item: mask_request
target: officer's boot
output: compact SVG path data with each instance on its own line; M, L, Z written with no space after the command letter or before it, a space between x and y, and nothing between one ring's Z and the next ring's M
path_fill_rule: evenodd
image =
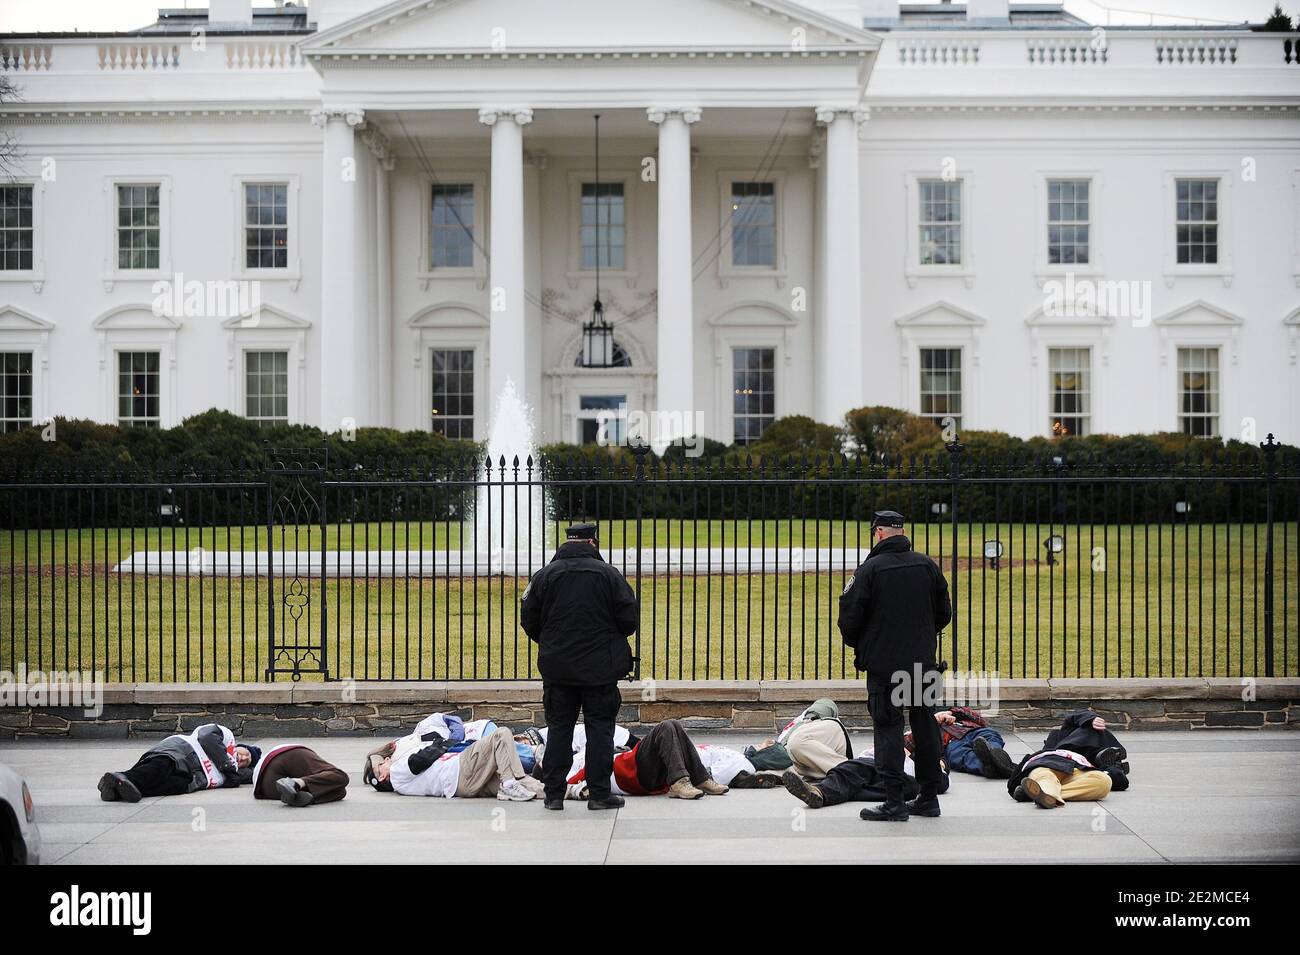
M612 793L603 799L592 797L588 799L588 810L601 810L622 808L625 802L622 796Z
M910 815L926 817L937 817L941 814L939 801L937 795L937 787L931 783L921 784L919 796L906 803Z
M886 799L880 806L869 809L865 809L860 812L860 818L867 821L908 821L910 813L908 804L902 800L903 795L901 787L886 787Z

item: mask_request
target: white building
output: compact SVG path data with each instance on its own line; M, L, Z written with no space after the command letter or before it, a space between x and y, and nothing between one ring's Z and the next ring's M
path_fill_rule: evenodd
M0 65L21 93L0 118L19 146L14 182L0 187L0 382L6 428L54 415L169 426L209 407L337 429L353 422L485 437L491 402L508 378L521 386L548 441L591 439L602 407L700 414L703 434L725 441L757 434L774 417L803 413L831 423L865 403L959 416L959 426L1030 434L1180 430L1237 437L1250 421L1293 441L1300 430L1300 51L1295 34L1193 29L1094 29L1054 5L985 0L913 8L882 0L328 0L252 11L248 0L212 0L212 12L163 10L157 24L132 33L0 36ZM598 258L602 298L616 345L614 367L582 366L582 324L591 318ZM600 113L600 188L592 155L594 114Z

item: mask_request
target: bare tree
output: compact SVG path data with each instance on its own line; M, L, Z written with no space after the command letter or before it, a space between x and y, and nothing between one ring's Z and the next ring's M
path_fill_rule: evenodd
M5 105L22 99L10 76L0 74L0 177L11 180L16 177L20 155L20 149L18 137L9 127L7 120L8 114L2 109Z

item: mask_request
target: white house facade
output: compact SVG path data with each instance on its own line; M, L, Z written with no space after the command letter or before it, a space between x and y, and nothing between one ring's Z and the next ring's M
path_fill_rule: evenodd
M213 406L265 421L438 430L453 437L486 437L494 402L510 380L534 409L542 441L595 441L601 413L664 412L661 422L726 442L755 440L773 419L801 413L832 424L860 405L895 405L968 428L1028 435L1179 431L1227 437L1300 434L1300 38L1235 29L1098 29L1053 6L1002 0L904 7L888 0L330 0L253 10L248 0L212 0L212 11L162 11L158 23L133 33L0 36L0 65L20 95L0 108L0 124L18 148L0 188L0 397L4 430L59 416L166 428ZM598 289L613 345L594 363L583 345Z

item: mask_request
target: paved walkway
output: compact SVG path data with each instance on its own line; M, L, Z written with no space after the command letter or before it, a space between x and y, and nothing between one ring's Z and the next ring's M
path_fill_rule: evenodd
M915 819L904 825L864 823L857 818L860 803L808 812L783 790L735 792L690 803L662 798L631 799L618 813L593 813L572 802L563 814L545 812L539 803L425 799L375 793L361 783L358 770L372 739L317 740L316 750L354 775L347 799L302 811L252 799L248 788L145 801L135 805L101 803L94 785L104 770L127 768L145 747L143 742L44 740L0 743L0 760L27 778L36 803L46 863L184 863L715 862L1106 862L1115 863L1300 861L1300 732L1197 731L1122 734L1134 768L1134 787L1097 804L1082 803L1049 812L1010 800L1003 784L956 773L940 819ZM742 747L758 737L700 734L699 740ZM1012 735L1007 749L1018 758L1039 739ZM858 737L854 749L869 748L869 737Z

